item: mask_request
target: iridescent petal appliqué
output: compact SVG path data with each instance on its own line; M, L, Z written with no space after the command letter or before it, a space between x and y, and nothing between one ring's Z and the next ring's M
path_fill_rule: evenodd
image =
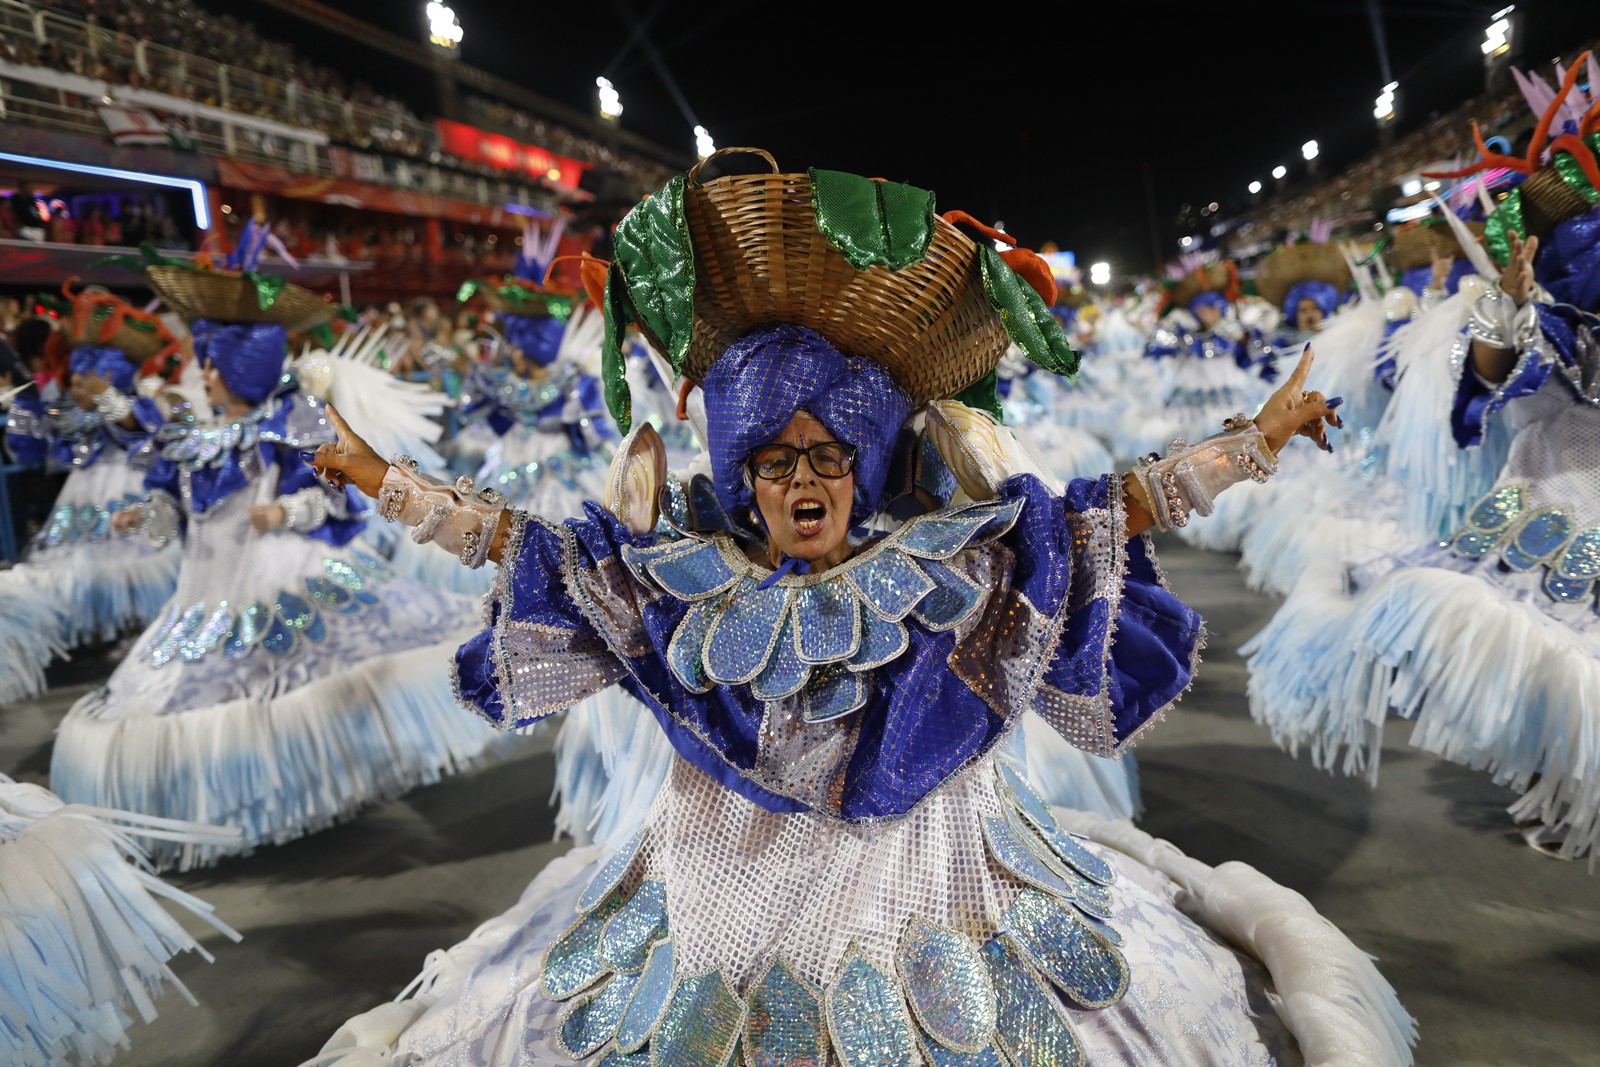
M638 980L636 975L616 974L598 989L572 1001L562 1013L559 1028L560 1040L566 1051L576 1058L584 1058L598 1051L615 1036Z
M636 985L631 999L619 1025L616 1038L619 1050L629 1053L639 1051L648 1043L664 1011L674 978L674 950L672 940L668 938L655 944Z
M1065 994L1085 1008L1101 1008L1117 1002L1126 991L1129 979L1128 967L1118 948L1082 920L1073 909L1037 890L1024 890L1006 914L1006 931L1026 957Z
M738 590L712 624L709 637L705 643L703 661L706 674L711 680L726 684L743 684L751 681L759 675L775 649L781 633L786 633L792 589L779 585L764 590L753 587Z
M825 1001L827 1022L835 1053L845 1067L898 1067L916 1064L919 1058L911 1019L896 983L853 947L847 954L839 973L827 990Z
M795 599L796 647L800 659L811 664L826 664L848 659L859 649L862 635L861 608L852 591L836 579L799 588Z
M800 659L794 643L794 620L792 610L786 618L776 646L763 671L751 684L752 692L760 700L780 700L793 695L802 689L810 677L812 668Z
M719 971L681 978L676 982L651 1044L652 1062L660 1067L725 1067L733 1053L744 1024L744 1006Z
M900 620L905 618L919 600L934 589L934 583L917 564L893 548L886 548L869 560L846 571L846 579L854 586L862 601L876 614L886 619Z
M820 987L795 974L780 957L772 963L751 991L744 1035L744 1051L749 1067L826 1067L828 1045L823 1014L823 995Z
M1026 780L1003 760L996 760L996 765L1002 795L1025 816L1029 823L1062 859L1086 877L1102 885L1115 884L1116 873L1109 863L1083 846L1058 826L1044 801Z
M1523 520L1502 552L1502 558L1506 564L1516 570L1526 572L1553 558L1564 549L1573 536L1574 524L1566 512L1553 507L1539 509Z
M1035 1067L1083 1067L1085 1060L1083 1047L1059 999L1005 936L1001 936L986 942L981 951L995 989L997 998L997 1032L1000 1046L1016 1062Z
M913 1016L922 1030L946 1049L975 1054L990 1045L996 1021L996 996L985 965L975 946L963 934L914 918L909 922L896 955L896 969Z
M648 835L648 827L641 827L607 858L578 899L577 908L582 913L588 913L605 901L617 890L643 845Z
M1592 528L1577 535L1557 563L1546 575L1544 587L1548 595L1555 599L1568 602L1577 602L1591 597L1596 580L1600 580L1600 528Z
M599 957L599 942L606 921L622 907L627 898L620 893L613 893L597 908L581 918L547 949L542 968L542 982L545 993L552 999L565 1000L589 988L607 974L607 968Z
M652 879L642 882L627 903L604 926L599 945L600 959L609 967L622 973L636 973L643 970L653 945L668 935L666 882Z

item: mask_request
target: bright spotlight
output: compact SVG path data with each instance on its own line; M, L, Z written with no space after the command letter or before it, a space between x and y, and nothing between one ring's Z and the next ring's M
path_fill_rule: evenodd
M715 152L716 148L712 138L708 131L702 126L697 125L692 129L696 139L696 151L700 159L705 159Z
M1258 194L1262 191L1263 187L1262 183L1258 180L1254 180L1249 183L1248 190L1252 195Z
M608 79L602 76L596 78L599 101L599 114L602 119L612 122L618 122L623 111L619 93Z
M1109 283L1111 278L1111 268L1108 262L1095 262L1090 269L1090 283L1096 285L1105 285Z
M1287 168L1282 165L1278 165L1272 172L1272 177L1277 180L1281 180L1287 175Z
M1316 159L1320 150L1317 140L1308 140L1302 147L1302 153L1305 160L1309 162Z
M436 46L453 52L458 49L463 38L463 29L454 11L445 4L431 0L426 6L426 15L428 20L430 41Z

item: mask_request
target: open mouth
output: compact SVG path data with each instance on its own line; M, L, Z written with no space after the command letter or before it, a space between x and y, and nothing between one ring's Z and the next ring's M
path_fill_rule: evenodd
M796 530L801 534L807 536L815 534L823 528L827 513L825 506L814 501L802 501L793 508L791 516Z

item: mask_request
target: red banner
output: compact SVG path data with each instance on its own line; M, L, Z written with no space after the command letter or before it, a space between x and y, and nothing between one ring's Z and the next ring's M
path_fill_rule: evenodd
M510 138L444 119L436 119L436 124L441 136L443 150L462 159L486 164L497 168L523 172L535 179L552 181L568 189L577 189L582 173L591 166L540 147L522 143Z
M439 219L520 229L525 217L496 207L423 192L390 188L339 178L300 175L280 168L217 156L215 163L218 183L226 187L415 217Z

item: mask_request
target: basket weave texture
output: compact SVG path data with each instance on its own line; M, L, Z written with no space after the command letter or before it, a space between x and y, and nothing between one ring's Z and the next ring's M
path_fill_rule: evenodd
M224 322L277 323L291 333L307 330L331 320L335 307L308 290L287 283L269 307L261 308L256 286L245 276L189 268L151 265L144 272L150 287L160 299L190 322L203 317Z
M1425 225L1415 224L1400 227L1394 234L1394 262L1397 270L1405 271L1430 265L1435 254L1451 259L1464 258L1466 254L1450 227L1445 225ZM1483 227L1482 223L1468 223L1469 228L1476 234L1481 235Z
M1234 296L1230 291L1236 278L1227 263L1220 262L1207 265L1183 276L1167 293L1168 306L1187 308L1194 298L1204 291L1215 291Z
M818 229L811 177L804 173L729 175L698 185L693 171L683 197L695 262L694 331L685 359L685 374L698 381L730 343L757 326L786 321L817 331L845 353L874 359L891 372L917 403L950 396L979 381L995 368L1010 343L1004 325L984 290L978 245L943 218L932 218L933 234L926 254L896 270L878 263L858 269Z
M1593 206L1580 191L1564 179L1556 166L1550 165L1535 171L1520 186L1524 225L1529 236L1544 236L1554 229L1556 225L1592 210Z
M1348 265L1339 251L1330 244L1308 242L1284 247L1261 261L1255 273L1256 289L1260 296L1275 307L1280 307L1294 285L1310 281L1327 282L1342 292L1353 280Z

